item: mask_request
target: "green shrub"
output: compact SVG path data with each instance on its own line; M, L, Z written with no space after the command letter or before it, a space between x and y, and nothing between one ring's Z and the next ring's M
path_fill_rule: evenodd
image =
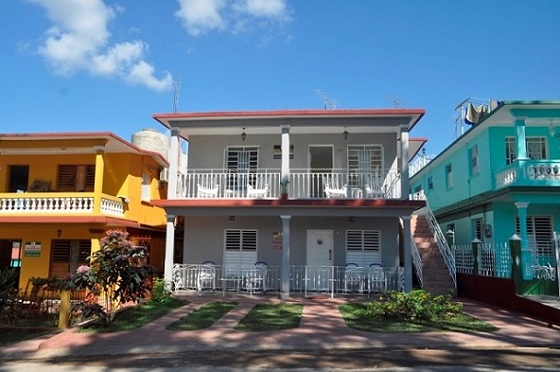
M162 278L154 278L152 285L151 295L149 300L154 303L159 303L163 304L171 302L172 298L171 296L171 292L168 288L166 281Z
M380 297L378 301L372 301L368 303L365 311L367 316L411 321L420 320L441 320L450 318L459 314L462 308L462 304L451 302L451 295L440 295L434 296L423 290L414 290L407 293L392 291L388 292L385 296Z

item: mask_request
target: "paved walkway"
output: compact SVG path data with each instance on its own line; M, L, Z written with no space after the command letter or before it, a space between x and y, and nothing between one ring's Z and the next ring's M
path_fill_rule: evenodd
M290 300L305 304L300 328L273 332L242 332L234 330L233 326L258 302L278 302L276 298L259 296L234 298L240 304L208 329L195 331L166 331L165 326L210 301L224 301L223 297L190 296L191 303L137 330L124 332L100 334L79 333L70 328L51 337L27 341L0 349L0 360L62 357L66 355L80 356L159 353L171 353L185 351L237 350L295 350L387 348L442 348L485 349L510 348L514 346L543 347L560 345L560 329L517 313L467 299L460 299L464 304L463 311L475 317L488 322L499 328L497 332L469 334L450 332L404 333L370 333L347 328L337 308L344 300L327 298L306 299L296 298Z

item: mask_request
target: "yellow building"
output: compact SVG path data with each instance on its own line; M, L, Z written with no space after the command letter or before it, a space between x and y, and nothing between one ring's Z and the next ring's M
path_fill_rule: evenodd
M8 134L0 134L0 267L18 267L20 271L19 288L25 288L31 277L63 277L85 262L91 251L99 248L99 240L107 229L119 229L129 232L129 239L136 245L147 245L150 250L150 263L163 273L166 216L163 209L152 205L151 201L166 197L167 183L160 180L160 175L168 165L165 153L144 149L108 132L90 133Z

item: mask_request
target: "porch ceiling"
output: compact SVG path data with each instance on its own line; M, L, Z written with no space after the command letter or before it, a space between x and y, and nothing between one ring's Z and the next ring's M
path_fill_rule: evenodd
M192 135L233 134L240 134L243 127L247 134L281 134L281 126L290 125L290 133L297 134L339 133L346 130L350 133L377 133L398 132L400 125L407 125L409 130L417 123L424 114L424 110L417 109L405 110L295 110L273 111L223 112L194 113L156 114L152 117L168 128L179 128L182 137L187 138Z

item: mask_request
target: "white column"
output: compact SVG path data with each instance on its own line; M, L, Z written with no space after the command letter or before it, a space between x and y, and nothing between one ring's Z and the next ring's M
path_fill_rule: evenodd
M171 128L170 148L169 155L169 165L168 186L167 199L177 199L178 168L179 166L180 148L179 144L180 136L179 138L180 133L178 128Z
M280 295L281 299L288 299L290 291L289 275L290 265L290 223L291 215L281 215L283 229L282 234L282 256L281 279L281 293Z
M400 125L401 149L401 199L408 199L409 197L409 141L408 125Z
M174 250L175 226L174 228L175 216L173 215L167 215L166 230L165 252L164 269L164 278L167 285L170 286L172 281L172 270L174 255Z
M281 177L282 193L287 192L287 186L289 181L290 167L290 138L289 136L290 126L288 125L281 126L282 134L282 142L281 147L282 151L281 168Z
M411 236L411 216L402 216L403 222L403 249L404 263L405 279L404 288L405 292L410 292L412 289L412 267Z

